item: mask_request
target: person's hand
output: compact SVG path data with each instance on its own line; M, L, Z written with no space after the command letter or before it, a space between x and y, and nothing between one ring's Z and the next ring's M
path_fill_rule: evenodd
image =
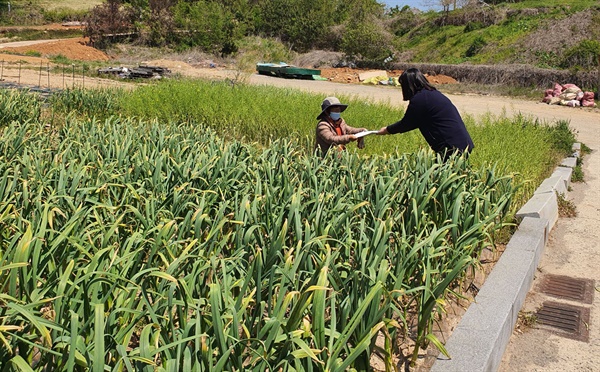
M387 130L387 127L382 127L378 132L377 134L380 135L385 135L389 134Z
M364 137L362 137L358 139L357 146L360 149L362 149L366 146L365 145Z
M355 141L357 140L356 136L352 135L349 135L349 137L351 141Z

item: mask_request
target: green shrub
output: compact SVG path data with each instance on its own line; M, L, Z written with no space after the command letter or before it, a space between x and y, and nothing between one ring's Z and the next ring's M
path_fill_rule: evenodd
M390 48L392 37L375 19L355 23L350 23L347 27L342 39L341 49L346 55L352 59L356 58L364 61L373 62L381 62L387 57L394 53Z
M568 69L583 69L587 70L597 68L599 68L600 62L600 41L596 40L582 40L580 43L569 49L564 53L561 63L560 62L561 67Z
M576 134L569 126L569 122L566 120L561 120L556 123L556 125L547 127L549 133L553 144L553 147L560 151L562 155L566 156L570 156L572 153L572 147L576 140Z
M466 33L484 28L486 27L482 22L478 22L476 21L474 22L469 22L464 28L464 32Z
M194 3L180 2L174 7L174 13L173 18L175 26L188 32L183 34L173 35L173 37L177 42L191 47L198 46L207 52L228 55L237 52L237 43L243 36L245 32L245 25L236 21L234 13L233 15L229 8L219 2L207 1L199 1ZM160 18L156 21L160 23Z
M472 43L468 48L465 53L465 57L472 57L479 53L487 44L486 39L482 36L480 35L476 37Z

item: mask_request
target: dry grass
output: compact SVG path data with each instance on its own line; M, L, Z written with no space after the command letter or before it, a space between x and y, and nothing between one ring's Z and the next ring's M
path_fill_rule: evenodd
M40 0L39 3L41 7L47 10L66 9L70 9L78 11L81 10L87 10L92 8L103 3L103 0L63 0L59 1L45 0Z
M314 51L300 55L293 61L293 64L303 67L312 68L327 67L331 67L335 65L340 62L344 58L343 53L337 52L317 50L318 51Z
M592 27L592 13L589 11L582 11L560 20L549 20L545 27L543 27L531 33L522 41L523 49L530 54L537 52L553 52L559 54L564 50L576 45L583 40L591 38L589 32Z
M184 62L194 67L209 67L211 63L221 66L229 66L232 62L230 60L216 57L196 49L191 49L179 52L168 48L154 48L136 45L124 44L115 44L106 51L113 59L116 62L133 65L146 61L161 59L165 59Z
M564 70L555 70L538 68L527 65L516 64L506 65L454 65L407 63L397 63L392 68L402 70L414 67L430 75L441 74L451 76L462 83L471 83L493 85L504 85L516 87L532 87L543 88L550 87L556 82L567 82L575 84L583 88L595 87L598 80L598 75L596 71L584 72L579 72Z

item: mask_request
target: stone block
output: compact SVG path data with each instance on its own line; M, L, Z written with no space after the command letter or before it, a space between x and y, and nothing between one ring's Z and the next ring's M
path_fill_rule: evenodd
M527 217L542 218L549 220L549 229L551 230L557 221L558 219L558 199L556 193L542 193L538 194L534 194L532 198L516 213L516 217L521 218Z
M564 159L563 159L560 165L561 167L565 167L574 168L577 164L577 158L575 157L568 157Z
M434 372L459 371L496 371L501 363L502 356L508 344L520 310L533 281L534 276L546 243L548 221L544 219L525 217L509 242L505 251L475 298L475 302L471 304L448 340L445 346L452 359L441 356L436 360L430 371Z
M581 149L581 143L574 142L572 146L572 150L576 151L580 151Z
M567 189L569 188L573 169L569 167L562 167L558 166L554 171L551 176L551 177L558 176L562 178L565 182L565 185Z
M536 190L533 194L547 193L552 192L560 194L566 195L567 191L566 183L563 178L559 176L553 176L544 180Z

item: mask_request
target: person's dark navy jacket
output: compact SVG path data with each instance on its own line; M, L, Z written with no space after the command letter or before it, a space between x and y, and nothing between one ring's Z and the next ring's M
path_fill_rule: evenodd
M415 94L410 100L404 117L399 121L387 127L388 133L393 134L407 132L418 128L430 146L435 152L442 153L446 150L452 151L457 149L463 152L468 149L469 153L474 147L472 140L458 111L451 101L439 91L422 89Z

